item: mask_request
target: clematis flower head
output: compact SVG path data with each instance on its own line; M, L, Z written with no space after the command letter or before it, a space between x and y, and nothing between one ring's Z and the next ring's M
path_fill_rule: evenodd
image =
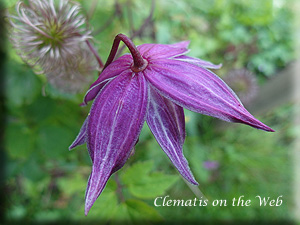
M157 44L143 44L136 48L133 44L125 35L119 34L116 38L108 61L98 79L91 86L84 99L84 104L94 99L89 115L85 121L76 139L70 147L71 149L80 144L86 143L93 165L92 171L87 186L85 211L86 215L95 201L101 193L111 175L122 167L129 157L137 141L143 125L146 121L158 143L182 176L188 181L194 185L198 184L193 175L183 154L183 146L185 139L185 124L183 107L195 112L215 117L226 121L242 123L268 132L273 130L252 116L243 106L241 102L232 90L216 75L207 68L217 69L222 66L184 55L188 52L188 41L181 42L169 45ZM132 54L126 54L113 61L114 55L121 39L128 47Z

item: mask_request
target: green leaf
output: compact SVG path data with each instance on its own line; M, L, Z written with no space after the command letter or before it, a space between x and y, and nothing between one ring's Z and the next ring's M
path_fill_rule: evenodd
M118 202L116 193L111 191L104 191L94 204L89 213L89 216L99 219L100 217L102 221L106 221L109 220L114 217L116 211L118 207Z
M121 204L118 209L118 215L117 213L118 219L116 219L123 222L121 223L130 224L139 224L142 222L148 224L149 224L150 220L151 222L155 222L162 221L162 216L157 212L155 208L150 206L143 202L139 200L132 199L128 199L128 200Z
M153 167L154 162L150 161L145 162L140 162L135 164L130 168L123 173L121 178L123 182L127 185L130 192L133 196L143 199L148 199L156 197L163 194L168 189L177 181L178 177L177 175L168 175L161 172L150 173Z
M141 180L141 181L142 182L129 184L129 189L132 194L136 197L143 199L147 199L156 197L160 195L163 195L167 189L168 189L177 181L178 177L179 176L173 175L167 175L160 172L156 172Z
M74 173L73 176L69 177L63 177L59 179L58 180L58 187L69 197L75 194L80 194L80 196L83 196L85 191L86 185L86 179L79 173Z
M122 180L125 184L138 183L152 170L154 163L153 161L147 161L143 162L140 162L136 163L132 166L126 169L125 173L122 173L121 178Z

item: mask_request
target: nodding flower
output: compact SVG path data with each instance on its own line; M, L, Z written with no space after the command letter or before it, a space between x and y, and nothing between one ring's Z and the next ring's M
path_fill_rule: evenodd
M198 184L193 175L183 154L183 146L185 139L185 124L183 108L199 113L215 117L230 122L242 123L268 132L273 130L252 116L245 108L234 92L216 75L207 68L217 69L221 66L199 59L187 56L189 42L185 41L170 45L158 44L144 44L137 47L124 34L118 34L115 39L110 55L104 69L97 80L91 86L84 99L84 105L89 101L94 100L89 113L77 137L70 147L71 149L78 145L86 143L93 165L86 192L85 215L87 213L103 190L110 176L121 168L130 156L137 141L143 125L146 121L158 143L182 176L188 181L194 185ZM131 54L126 54L113 61L120 41L124 42L129 49Z

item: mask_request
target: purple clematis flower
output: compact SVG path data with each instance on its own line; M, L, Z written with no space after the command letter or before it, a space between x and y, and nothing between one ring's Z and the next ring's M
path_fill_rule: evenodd
M92 171L88 182L86 194L85 215L89 211L95 201L101 193L111 175L122 167L129 157L137 141L143 125L146 121L158 143L182 176L192 184L198 184L190 170L186 159L183 154L183 146L185 138L185 124L183 107L196 112L231 122L243 123L262 130L269 131L273 130L253 117L244 107L236 95L218 76L206 68L216 69L222 66L184 55L188 52L188 41L181 42L169 45L157 44L143 44L136 48L133 44L125 35L119 34L116 38L108 61L98 79L91 86L84 99L84 104L94 99L90 112L77 137L69 149L86 142L93 165ZM126 54L113 61L120 39L124 42L132 54Z

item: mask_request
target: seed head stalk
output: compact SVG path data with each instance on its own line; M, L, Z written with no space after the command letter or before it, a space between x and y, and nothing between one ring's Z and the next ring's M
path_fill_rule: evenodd
M95 57L100 67L101 68L102 68L104 64L103 63L100 57L97 52L93 46L89 41L90 40L87 40L85 41L87 45Z

